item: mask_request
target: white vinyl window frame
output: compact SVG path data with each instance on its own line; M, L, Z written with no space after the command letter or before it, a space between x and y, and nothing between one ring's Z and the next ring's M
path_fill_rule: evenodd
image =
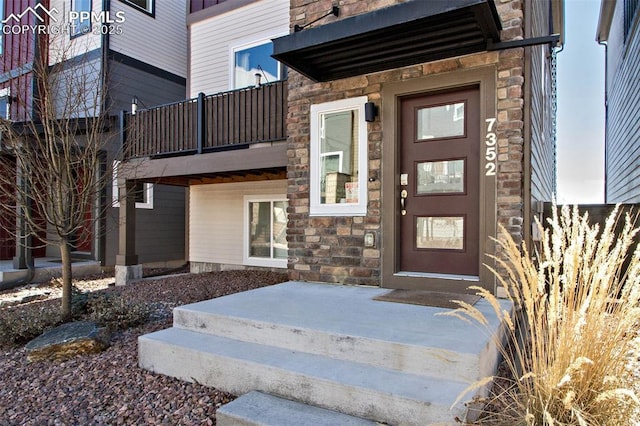
M367 211L367 187L368 165L367 125L365 118L364 105L369 99L365 96L352 98L319 104L311 105L310 128L310 205L309 216L365 216ZM323 154L321 152L321 122L323 114L355 110L357 113L358 138L356 142L358 146L358 156L357 160L358 170L358 203L341 203L325 204L321 203L321 178Z
M136 202L134 207L141 209L154 209L154 185L151 183L144 183L144 189L143 198L144 202ZM118 167L120 163L119 161L113 161L112 182L112 207L116 208L120 208L119 197L119 190L117 174Z
M243 223L243 265L248 266L287 268L288 258L280 259L273 257L273 241L271 241L271 258L257 257L250 256L250 240L251 236L250 227L249 207L250 203L267 202L271 203L271 208L270 235L273 236L273 204L276 202L282 202L289 203L285 194L280 195L245 195L243 198L243 214L244 218Z
M287 34L288 33L280 33L274 34L270 32L256 35L250 39L236 40L238 41L229 47L229 90L236 90L235 63L235 56L237 52L259 46L270 42L274 39ZM283 67L281 63L274 59L277 64L277 82L283 79ZM272 83L272 81L267 82L263 79L261 83L263 84L268 83Z

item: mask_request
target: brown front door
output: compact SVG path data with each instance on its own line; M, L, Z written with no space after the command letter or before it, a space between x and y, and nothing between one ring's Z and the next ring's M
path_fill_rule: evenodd
M479 89L474 87L457 91L408 97L401 100L401 121L399 178L398 185L399 221L398 262L400 273L427 277L454 276L479 276L479 240L480 118Z

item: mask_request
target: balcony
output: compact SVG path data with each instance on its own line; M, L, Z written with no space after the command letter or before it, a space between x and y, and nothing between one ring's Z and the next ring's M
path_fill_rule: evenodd
M149 158L154 159L184 155L200 154L237 149L247 148L254 144L286 140L287 90L287 81L279 81L258 86L210 95L201 94L196 98L137 111L135 115L126 113L122 115L122 140L125 159Z

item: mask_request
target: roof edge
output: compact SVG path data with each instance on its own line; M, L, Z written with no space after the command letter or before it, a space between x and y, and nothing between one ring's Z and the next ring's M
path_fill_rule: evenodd
M616 0L602 0L600 10L596 35L596 41L600 43L608 41L609 34L614 13L615 10Z
M560 48L564 45L565 39L565 0L552 0L551 8L552 16L552 24L553 34L558 34L560 38L558 43Z

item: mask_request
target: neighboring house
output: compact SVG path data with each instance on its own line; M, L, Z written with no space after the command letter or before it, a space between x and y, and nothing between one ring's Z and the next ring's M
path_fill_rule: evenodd
M15 121L22 121L31 118L33 97L37 85L32 71L34 63L37 57L45 52L47 47L47 38L43 35L37 36L29 32L10 32L6 34L0 34L0 114L3 118ZM17 249L15 232L9 232L9 228L16 225L16 217L3 213L0 218L2 225L0 229L0 260L10 260L15 258L16 267L24 267L25 248ZM34 6L38 3L33 0L24 0L20 1L0 1L0 19L3 20L12 14L20 13L30 6ZM27 14L22 17L21 24L26 25L37 25L37 19L34 14ZM15 160L0 151L0 161L15 164ZM33 256L40 257L47 253L43 246L33 250ZM2 28L6 27L3 22Z
M29 6L50 12L49 25L66 31L51 31L35 39L29 31L23 35L5 34L2 39L4 71L0 95L18 86L27 93L32 93L33 80L26 85L19 80L32 78L28 72L29 64L13 63L9 58L31 58L34 50L48 56L50 65L61 64L68 70L70 88L85 95L87 109L73 117L60 113L61 118L70 119L89 117L102 113L114 117L103 134L106 150L104 167L111 170L121 149L117 118L122 110L130 111L134 102L140 109L184 98L186 89L186 65L187 39L185 22L186 6L184 2L158 2L154 0L62 0L40 1L32 0L19 2L2 2L6 8L3 17L16 12L21 24L34 20L34 13L23 13ZM139 227L135 238L141 263L167 263L182 264L185 260L185 194L181 187L157 185L153 182L138 182L136 192ZM119 198L113 191L114 185L108 187L103 200L96 200L95 210L87 214L103 214L105 219L93 222L92 228L83 231L89 238L74 247L74 255L97 260L107 266L115 264L118 242ZM10 119L17 122L30 118L30 111L20 111L10 104ZM47 247L46 255L57 256L56 247ZM161 225L164 232L156 232Z
M492 273L482 266L501 225L518 241L531 240L533 220L543 201L551 201L555 192L554 82L555 50L562 44L563 8L562 0L532 1L451 0L446 2L262 0L229 0L222 2L191 1L187 20L190 46L188 92L191 99L125 117L129 164L140 164L122 186L131 189L137 180L154 180L188 188L188 257L193 271L254 267L287 269L293 280L463 292L472 282L498 292ZM124 244L117 267L130 272L135 271L136 247ZM121 236L135 232L135 213L121 216ZM271 50L278 63L267 57Z
M637 97L640 92L640 80L637 73L640 68L640 0L602 0L596 38L598 42L606 45L605 74L605 102L606 106L605 147L605 203L640 203L640 104Z
M192 1L187 19L190 44L188 61L189 73L187 93L193 99L144 111L127 117L127 144L130 148L130 165L142 157L141 165L134 170L137 178L188 188L188 257L192 272L246 267L287 268L286 226L287 222L286 137L287 91L286 70L272 58L272 39L289 33L289 0L268 0L253 2L228 0L223 2ZM121 226L129 232L137 232L129 218L121 218ZM136 251L130 246L120 254L122 259L135 259ZM260 74L260 87L256 87L256 73Z

